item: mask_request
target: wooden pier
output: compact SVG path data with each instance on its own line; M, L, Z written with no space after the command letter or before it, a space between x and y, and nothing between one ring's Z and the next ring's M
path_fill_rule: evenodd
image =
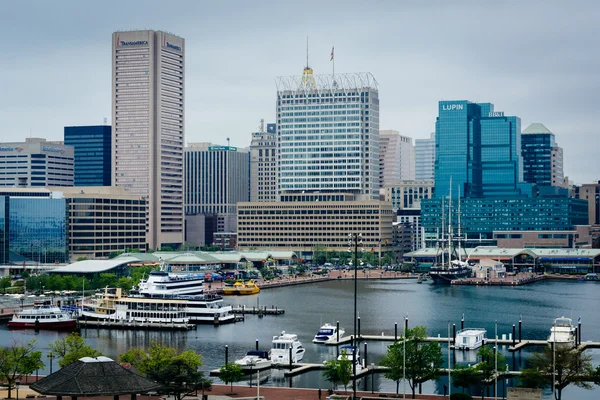
M272 306L270 309L265 306L259 307L254 306L250 307L242 306L238 306L236 307L232 307L232 312L235 314L250 314L262 316L265 315L282 315L286 312L284 310L277 307Z
M78 323L81 328L88 329L108 329L131 330L161 330L165 331L172 330L189 330L196 329L196 325L187 323L168 323L146 322L122 321L95 321L79 320Z

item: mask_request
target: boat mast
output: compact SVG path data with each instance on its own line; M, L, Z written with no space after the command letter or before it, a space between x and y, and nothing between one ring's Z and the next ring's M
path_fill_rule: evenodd
M448 224L448 268L451 268L451 264L452 244L452 177L450 177L449 195L449 199Z
M439 242L441 247L441 263L442 267L444 266L445 262L444 243L445 239L445 232L444 228L445 222L445 208L444 199L442 196L442 200L441 207L442 211L441 230L441 241Z
M459 260L462 261L462 248L461 244L462 240L461 223L461 194L460 185L458 185L458 236L458 252Z

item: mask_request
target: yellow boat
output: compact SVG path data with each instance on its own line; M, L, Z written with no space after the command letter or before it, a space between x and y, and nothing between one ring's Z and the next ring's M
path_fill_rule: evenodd
M223 293L226 295L248 295L260 293L260 289L252 279L246 283L244 283L241 281L236 281L233 285L229 286L225 286L223 289Z

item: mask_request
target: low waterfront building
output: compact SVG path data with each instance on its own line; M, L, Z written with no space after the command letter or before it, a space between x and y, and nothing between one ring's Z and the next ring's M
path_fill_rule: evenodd
M493 238L496 242L498 247L509 248L570 248L590 246L592 241L591 231L591 227L587 225L575 226L573 230L547 231L493 231Z
M28 224L22 231L27 237L23 239L10 238L14 261L19 263L16 253L26 260L40 263L53 262L63 262L81 257L94 258L107 258L111 253L131 249L137 249L142 251L146 250L146 199L129 194L123 187L87 187L8 188L0 188L0 196L5 196L16 203L23 202L22 211L16 213L22 221L18 224ZM62 250L63 245L49 244L46 240L63 240L63 235L58 235L56 229L62 231L64 217L64 234L66 249ZM49 205L60 203L60 212ZM11 226L12 230L17 226L15 221ZM59 253L60 257L53 254Z
M392 243L393 210L390 203L374 200L348 201L349 194L323 194L282 195L282 202L248 202L238 203L238 250L254 248L287 249L306 255L311 255L314 246L324 246L330 251L345 251L348 247L348 233L362 233L364 248L379 248L379 243Z

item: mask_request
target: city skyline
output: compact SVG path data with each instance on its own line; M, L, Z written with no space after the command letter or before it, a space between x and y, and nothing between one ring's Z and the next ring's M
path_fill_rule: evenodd
M1 142L22 141L29 136L60 140L65 126L101 124L105 116L111 124L110 34L118 30L151 27L173 32L186 39L186 142L208 141L213 136L230 137L233 146L247 147L261 118L274 122L275 82L278 76L299 75L305 63L306 35L309 39L309 63L317 75L332 73L331 48L335 44L336 72L370 71L377 78L381 101L381 129L392 129L415 139L427 138L434 129L438 100L465 99L492 101L501 110L521 118L523 128L536 121L550 128L564 149L565 175L577 183L596 182L600 163L593 153L600 140L594 135L598 60L591 50L597 47L599 36L594 19L600 6L591 1L581 2L577 8L557 2L511 2L490 4L420 2L386 3L344 2L344 6L309 2L303 9L267 1L247 5L236 1L236 7L210 4L179 3L178 12L162 13L155 3L131 2L124 4L109 1L101 7L66 1L61 3L25 2L9 5L0 20L1 30L8 39L20 31L18 45L7 46L0 59L10 80L3 83L0 117L4 123L0 135ZM365 29L347 29L353 25Z

